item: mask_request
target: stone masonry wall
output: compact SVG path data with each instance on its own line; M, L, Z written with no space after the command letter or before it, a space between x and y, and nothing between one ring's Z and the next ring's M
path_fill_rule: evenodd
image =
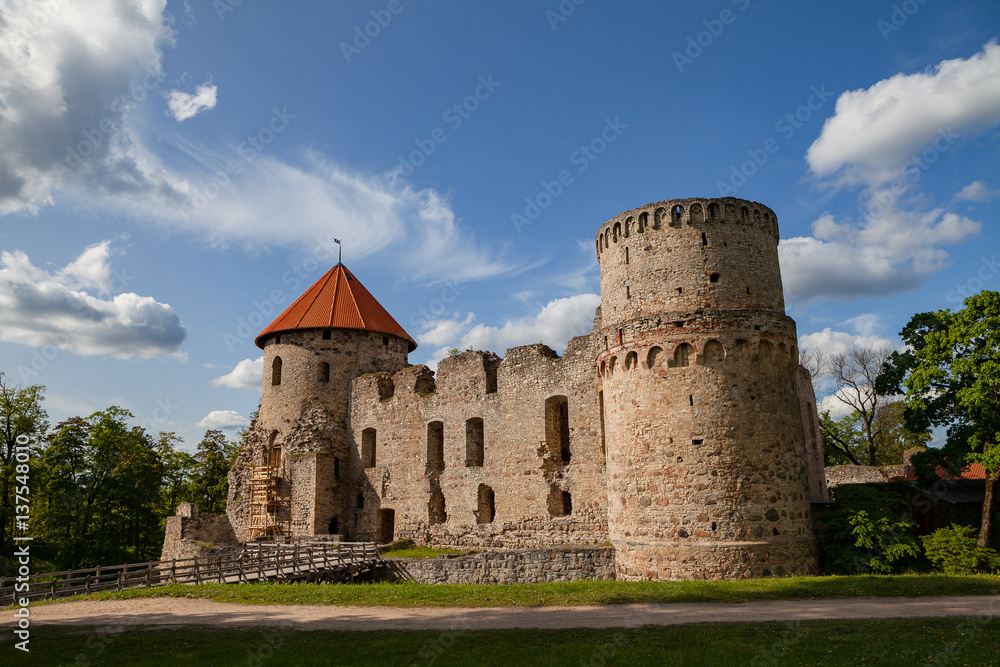
M592 579L615 579L614 550L609 547L564 547L543 549L508 551L495 551L454 558L441 557L433 559L386 559L396 561L419 583L440 584L453 583L476 584L506 584L574 581Z
M168 517L166 521L166 532L160 560L187 559L202 555L213 548L238 542L227 516L208 513L200 513L197 506L187 502L179 504L175 516Z
M597 544L607 540L607 518L602 429L594 363L596 352L591 336L572 339L561 358L543 344L510 349L502 361L491 353L469 351L440 361L437 382L425 366L414 366L394 374L366 376L356 379L352 397L351 430L357 452L363 450L366 437L375 443L374 462L351 458L356 491L348 532L357 539L412 537L416 542L443 545L515 548L556 544ZM474 451L480 420L483 442L481 462ZM565 402L565 429L557 429L560 402ZM392 512L393 531L389 534L385 509ZM392 397L385 398L387 384L392 386ZM436 449L439 428L441 448Z
M805 442L807 455L807 467L811 500L830 503L831 499L824 470L824 464L825 454L823 440L816 401L810 373L804 366L799 365L796 375L796 382L800 411L802 417L803 437Z

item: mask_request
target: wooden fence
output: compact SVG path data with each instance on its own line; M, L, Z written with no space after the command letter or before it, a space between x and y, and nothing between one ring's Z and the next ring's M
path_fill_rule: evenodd
M9 577L0 579L0 605L17 604L21 597L29 600L54 599L103 591L161 586L172 583L197 584L212 582L223 583L245 583L267 580L291 580L315 577L344 577L353 576L382 567L384 562L374 543L276 543L261 542L244 544L232 552L193 558L99 567L58 572L31 574L23 578Z

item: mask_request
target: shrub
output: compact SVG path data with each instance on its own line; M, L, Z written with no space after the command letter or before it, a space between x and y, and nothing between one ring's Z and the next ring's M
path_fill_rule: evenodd
M933 533L922 537L926 554L937 568L950 575L966 575L978 572L990 572L1000 570L1000 553L992 549L979 546L976 537L976 531L973 527L954 524L948 527L939 529Z
M822 561L824 572L845 575L872 573L886 574L900 572L913 565L920 557L920 548L912 529L916 524L909 516L906 503L899 493L875 487L858 485L837 487L835 508L823 517Z

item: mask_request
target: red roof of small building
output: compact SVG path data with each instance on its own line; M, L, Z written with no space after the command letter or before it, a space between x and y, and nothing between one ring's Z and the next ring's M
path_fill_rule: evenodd
M409 351L416 349L416 343L343 264L337 264L325 274L257 336L255 344L262 349L264 337L277 332L317 328L338 328L363 330L396 335L409 341Z
M954 479L977 480L983 480L987 479L985 467L980 463L974 462L963 467L957 476L942 466L936 466L935 473L939 479ZM917 479L912 467L908 465L904 479L907 481L914 481Z

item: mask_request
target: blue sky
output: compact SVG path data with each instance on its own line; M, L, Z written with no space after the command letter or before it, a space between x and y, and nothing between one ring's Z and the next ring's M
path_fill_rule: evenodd
M151 431L175 430L192 449L207 427L236 428L259 403L260 353L254 335L336 261L332 237L344 243L344 262L420 344L409 360L433 364L452 347L495 350L542 340L560 351L569 337L588 332L599 297L593 237L600 224L623 210L666 198L729 195L763 202L778 214L787 309L797 322L802 347L835 351L855 342L898 344L896 334L914 312L961 306L961 295L999 285L997 214L1000 190L1000 2L863 2L770 4L749 0L691 3L548 0L461 4L418 0L339 2L0 0L0 369L18 384L45 384L52 421L118 404Z

